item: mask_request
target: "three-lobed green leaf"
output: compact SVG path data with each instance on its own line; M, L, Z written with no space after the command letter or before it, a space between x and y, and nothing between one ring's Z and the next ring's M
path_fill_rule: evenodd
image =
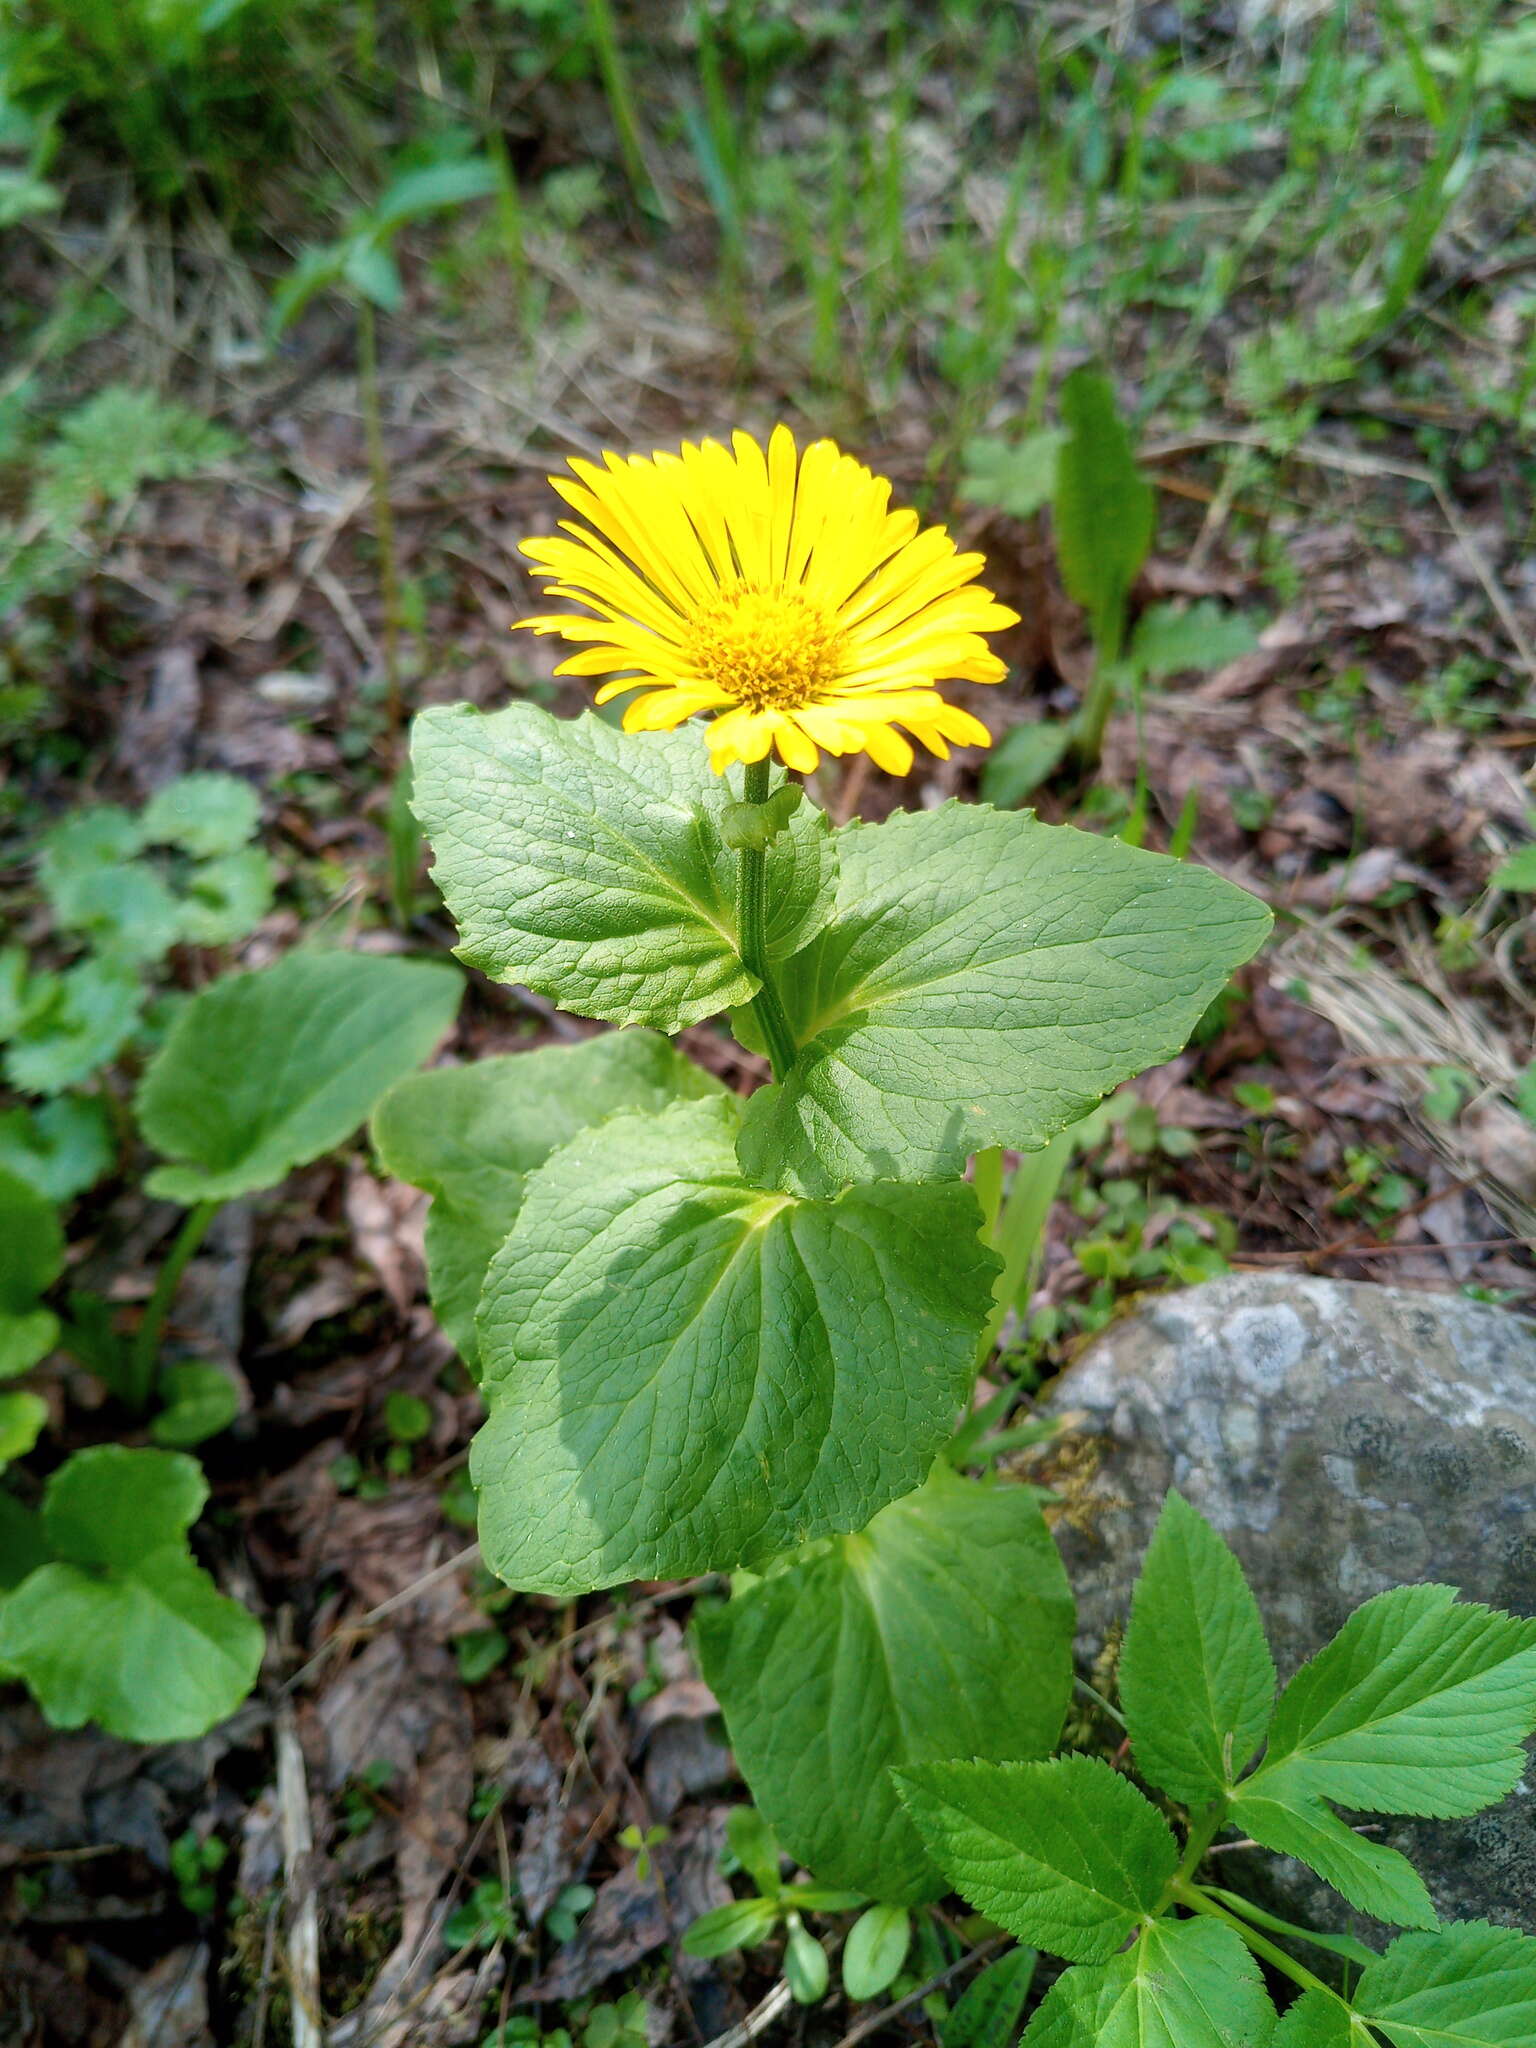
M384 1169L433 1195L425 1233L432 1300L438 1319L468 1364L479 1358L474 1318L486 1269L515 1222L527 1176L579 1132L621 1110L662 1111L671 1101L720 1095L722 1085L658 1035L642 1029L599 1034L576 1045L546 1047L413 1074L396 1084L378 1105L370 1127Z
M924 1478L969 1384L997 1260L980 1242L977 1198L965 1183L859 1186L835 1201L809 1201L747 1185L735 1164L738 1105L727 1099L678 1103L660 1116L620 1115L570 1141L529 1179L515 1226L488 1269L477 1325L489 1417L471 1452L486 1563L512 1585L566 1594L637 1577L676 1576L759 1561L816 1536L857 1528Z
M561 721L526 703L486 716L464 706L426 711L415 722L412 805L434 849L434 878L460 929L460 956L498 980L524 984L585 1015L672 1031L750 1000L759 986L738 957L735 856L722 842L718 821L733 792L712 770L696 733L624 735L592 714ZM780 958L807 942L828 911L833 853L826 818L804 803L768 851L769 955Z
M147 1140L177 1163L158 1167L146 1182L151 1193L179 1202L219 1201L274 1185L290 1171L336 1146L364 1121L382 1092L425 1058L452 1022L461 994L460 976L442 964L338 952L293 954L269 968L221 978L183 1007L139 1088L135 1109Z
M1180 1861L1176 1840L1163 1818L1131 1782L1098 1758L1072 1753L1050 1761L1000 1764L952 1761L911 1766L894 1773L902 1799L933 1860L958 1892L1017 1939L1080 1962L1106 1962L1156 1913Z
M1118 1671L1120 1694L1139 1771L1152 1784L1190 1807L1203 1805L1226 1794L1262 1742L1274 1700L1275 1672L1255 1600L1235 1556L1217 1534L1177 1492L1169 1492L1136 1586Z
M1022 2048L1270 2048L1277 2019L1257 1963L1235 1930L1206 1918L1181 1921L1160 1920L1147 1927L1132 1947L1103 1965L1072 1968L1053 1986L1025 2032Z
M896 815L877 826L849 825L836 834L839 871L834 921L784 970L783 993L802 1051L783 1085L758 1091L748 1110L741 1146L742 1167L754 1179L820 1194L869 1177L920 1179L959 1172L967 1155L989 1144L1036 1150L1131 1075L1175 1052L1236 967L1258 949L1270 915L1258 901L1206 870L1024 815L953 803L935 812Z
M1058 1554L1032 1492L964 1480L939 1463L923 1487L881 1510L861 1533L834 1540L737 1593L726 1608L699 1612L694 1625L702 1669L723 1710L734 1753L760 1807L792 1855L824 1881L856 1887L888 1902L912 1903L938 1895L945 1885L897 1798L889 1767L957 1756L1001 1760L1044 1757L1056 1743L1070 1692L1073 1604Z
M50 1557L26 1574L0 1605L0 1661L26 1680L53 1725L70 1728L92 1719L108 1732L132 1741L162 1741L195 1738L233 1711L255 1683L265 1638L257 1618L220 1593L189 1553L185 1534L207 1499L207 1485L197 1462L179 1453L107 1445L78 1453L51 1478L45 1493L40 1535Z

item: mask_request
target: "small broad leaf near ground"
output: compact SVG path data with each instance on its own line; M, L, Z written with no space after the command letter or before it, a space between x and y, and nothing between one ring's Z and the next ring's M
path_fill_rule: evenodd
M1190 1807L1200 1806L1225 1794L1263 1740L1274 1698L1275 1672L1257 1606L1237 1559L1217 1534L1177 1492L1169 1492L1136 1586L1117 1676L1138 1770L1148 1782Z
M817 1536L858 1527L925 1476L966 1390L998 1260L979 1242L980 1208L966 1183L860 1186L833 1203L804 1201L747 1185L734 1162L739 1113L733 1099L677 1104L660 1116L620 1115L571 1141L530 1178L513 1231L491 1262L479 1311L479 1342L489 1417L471 1449L486 1563L511 1585L566 1594L638 1577L668 1577L756 1562Z
M1153 1923L1128 1950L1100 1966L1071 1968L1052 1988L1025 2032L1022 2048L1271 2048L1277 2018L1257 1963L1235 1931L1206 1918Z
M63 1271L65 1252L63 1231L53 1204L11 1173L0 1171L0 1381L28 1371L53 1348L60 1328L55 1314L41 1306L39 1298Z
M433 1195L425 1241L433 1303L439 1321L468 1364L479 1358L474 1319L486 1268L515 1222L527 1176L579 1132L624 1109L661 1112L671 1101L721 1095L722 1085L663 1038L644 1029L604 1033L573 1046L554 1046L411 1074L389 1091L374 1114L370 1131L384 1169Z
M1175 1837L1155 1807L1127 1780L1101 1759L1075 1754L1037 1763L933 1762L895 1772L901 1796L934 1861L961 1896L1020 1940L1079 1962L1106 1962L1156 1910L1180 1860Z
M921 1179L961 1171L968 1155L990 1144L1037 1150L1126 1079L1178 1050L1234 969L1259 949L1272 920L1261 903L1209 871L1029 816L952 803L934 812L897 814L877 826L849 825L835 835L839 867L835 920L784 970L783 994L801 1051L784 1085L758 1091L747 1111L740 1156L749 1177L818 1194L871 1177Z
M622 735L592 714L563 721L522 703L486 716L463 706L424 712L414 725L412 804L435 853L433 876L460 930L459 955L496 979L533 987L580 1014L671 1031L750 1000L758 987L737 953L736 857L722 842L718 819L736 792L712 771L695 733ZM831 883L832 839L823 813L804 803L768 851L769 956L780 957L803 945L825 916Z
M71 1729L91 1719L109 1733L138 1742L198 1737L234 1710L254 1685L265 1639L257 1619L221 1593L190 1555L185 1534L207 1499L207 1486L197 1462L179 1453L107 1445L78 1453L50 1479L44 1498L41 1535L51 1557L28 1574L0 1605L0 1661L25 1679L53 1725Z
M946 1886L897 1796L890 1767L955 1756L1018 1760L1044 1757L1055 1746L1070 1695L1073 1605L1056 1547L1030 1490L964 1480L940 1463L922 1488L884 1508L861 1533L832 1541L734 1596L727 1607L699 1613L695 1625L702 1669L722 1708L735 1755L757 1801L791 1854L823 1881L852 1885L888 1902L913 1903L938 1896Z
M1021 1945L1006 1952L973 1977L938 2031L941 2048L1012 2048L1017 2039L1019 2024L1037 1968L1039 1954L1031 1948Z
M912 1936L911 1918L904 1905L878 1903L866 1909L849 1931L842 1954L843 1987L851 2000L866 2000L876 1997L893 1983L905 1960Z
M146 1139L177 1163L156 1168L146 1183L152 1194L180 1202L219 1201L274 1185L290 1171L335 1147L363 1122L384 1090L425 1059L450 1025L462 994L459 974L442 964L338 952L293 954L268 969L221 978L182 1008L139 1089L135 1107Z

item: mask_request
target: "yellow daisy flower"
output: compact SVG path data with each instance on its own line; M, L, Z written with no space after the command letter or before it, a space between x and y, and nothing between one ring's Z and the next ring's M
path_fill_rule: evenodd
M623 715L626 731L671 729L698 713L713 714L705 733L715 771L777 755L792 770L814 770L822 750L839 755L867 750L879 767L897 775L910 769L914 752L903 731L943 758L950 742L988 746L988 729L933 687L943 678L995 684L1007 672L981 636L1016 623L1018 616L973 581L984 557L959 553L943 527L922 529L916 512L890 510L891 485L825 439L798 451L791 432L780 424L764 447L744 432L648 457L606 455L603 466L572 458L575 479L549 479L579 518L559 522L565 536L528 540L520 547L551 595L585 607L586 614L548 614L519 623L583 646L557 673L609 677L596 694L599 703L640 690Z

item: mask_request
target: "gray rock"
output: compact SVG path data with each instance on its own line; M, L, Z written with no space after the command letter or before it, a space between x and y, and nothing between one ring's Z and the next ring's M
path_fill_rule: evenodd
M1281 1274L1235 1275L1165 1298L1105 1333L1057 1383L1047 1405L1083 1415L1082 1434L1097 1440L1100 1460L1085 1486L1083 1525L1057 1529L1080 1605L1080 1652L1091 1659L1127 1614L1131 1589L1166 1490L1175 1485L1233 1546L1256 1592L1283 1683L1365 1599L1398 1583L1441 1582L1522 1616L1536 1615L1536 1324L1460 1298ZM1536 1750L1531 1771L1504 1805L1463 1822L1387 1821L1380 1837L1414 1858L1443 1917L1477 1917L1528 1928L1536 1915ZM1344 1925L1342 1902L1300 1866L1238 1854L1224 1860L1230 1876L1294 1917Z

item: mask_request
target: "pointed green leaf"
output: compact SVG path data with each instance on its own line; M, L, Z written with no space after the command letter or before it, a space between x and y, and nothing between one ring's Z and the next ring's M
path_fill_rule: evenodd
M1128 1077L1176 1052L1234 969L1260 946L1271 920L1262 904L1208 871L1020 814L956 804L837 832L839 875L834 923L786 969L784 994L802 1051L788 1080L751 1098L741 1156L749 1176L818 1193L870 1176L919 1179L959 1171L968 1154L991 1143L1036 1150Z
M1245 1794L1233 1802L1231 1822L1273 1853L1297 1857L1359 1910L1392 1925L1433 1928L1439 1921L1422 1879L1409 1860L1394 1849L1348 1827L1320 1800L1289 1793L1282 1784L1272 1792Z
M257 972L223 977L182 1008L137 1093L136 1112L148 1142L180 1163L158 1168L147 1180L150 1193L184 1203L225 1199L276 1184L291 1170L338 1145L363 1122L384 1090L423 1060L451 1024L462 991L459 975L436 963L342 953L299 953Z
M0 1393L0 1471L32 1450L48 1420L49 1412L46 1401L40 1396L28 1391Z
M979 1243L979 1207L965 1183L854 1188L836 1202L806 1202L746 1185L734 1164L738 1110L733 1099L678 1104L660 1116L621 1115L571 1141L529 1180L513 1232L491 1262L480 1307L479 1337L489 1417L471 1452L486 1563L512 1585L566 1594L637 1577L671 1577L758 1561L813 1537L863 1525L878 1509L919 1482L949 1431L970 1376L997 1259Z
M412 804L435 851L434 879L460 929L460 956L498 980L524 984L585 1015L672 1031L749 1000L758 986L739 961L736 937L736 856L723 845L717 821L734 794L725 778L714 775L696 730L626 736L591 714L563 722L524 702L486 717L463 706L426 711L415 721ZM804 944L826 914L833 854L824 814L804 803L768 851L769 950L776 958Z
M1208 1919L1153 1922L1128 1951L1101 1966L1070 1969L1053 1987L1026 2032L1022 2048L1270 2048L1277 2019L1257 1963L1234 1930Z
M902 1799L935 1862L963 1897L1020 1940L1081 1962L1107 1961L1155 1911L1179 1861L1177 1844L1165 1821L1135 1786L1098 1758L1072 1754L1043 1763L933 1762L895 1772Z
M196 1461L176 1453L106 1446L78 1453L53 1476L44 1498L43 1533L55 1557L25 1578L0 1607L0 1660L24 1678L54 1726L76 1727L92 1719L108 1732L136 1742L195 1738L234 1710L256 1680L264 1637L256 1618L220 1593L189 1554L185 1532L208 1496Z
M1014 2048L1020 2021L1038 1965L1038 1952L1024 1945L1008 1950L980 1972L968 1986L939 2028L940 2048Z
M1271 2048L1374 2048L1374 2039L1362 2023L1357 2023L1339 1999L1328 1991L1307 1991L1288 2008L1274 2034Z
M842 1956L843 1986L849 1998L862 2001L877 1997L893 1983L905 1960L912 1936L911 1916L904 1905L878 1904L869 1907L849 1930Z
M1087 610L1099 660L1112 662L1120 652L1126 605L1133 582L1151 547L1155 528L1154 491L1137 464L1131 438L1117 408L1114 386L1100 371L1084 366L1066 378L1059 399L1067 436L1058 453L1053 513L1058 560L1067 592Z
M1274 1697L1275 1673L1256 1603L1235 1556L1217 1534L1177 1492L1169 1492L1135 1590L1119 1668L1119 1686L1138 1769L1149 1782L1190 1807L1221 1797L1252 1757L1263 1738Z
M1351 2000L1357 2012L1382 2031L1393 2048L1528 2048L1536 2039L1536 1937L1477 1921L1451 1923L1438 1932L1403 1935L1363 1972Z
M1276 1707L1265 1761L1245 1789L1273 1796L1307 1794L1365 1810L1435 1817L1467 1816L1507 1795L1527 1765L1522 1743L1536 1725L1536 1619L1522 1620L1458 1598L1451 1587L1418 1584L1385 1592L1358 1608L1331 1642L1294 1676Z
M370 1134L385 1170L434 1196L425 1233L433 1307L446 1332L469 1364L479 1357L473 1322L487 1266L515 1222L527 1175L576 1134L622 1109L662 1111L671 1101L720 1095L723 1085L657 1035L640 1029L600 1034L577 1045L548 1047L410 1075L391 1089L374 1114Z
M734 1753L759 1805L792 1855L823 1880L856 1886L886 1901L914 1903L945 1888L896 1795L889 1767L956 1756L996 1761L1044 1757L1056 1744L1070 1693L1073 1604L1053 1541L1030 1491L963 1480L940 1464L921 1489L883 1509L860 1534L833 1541L695 1619L702 1669L723 1710Z

